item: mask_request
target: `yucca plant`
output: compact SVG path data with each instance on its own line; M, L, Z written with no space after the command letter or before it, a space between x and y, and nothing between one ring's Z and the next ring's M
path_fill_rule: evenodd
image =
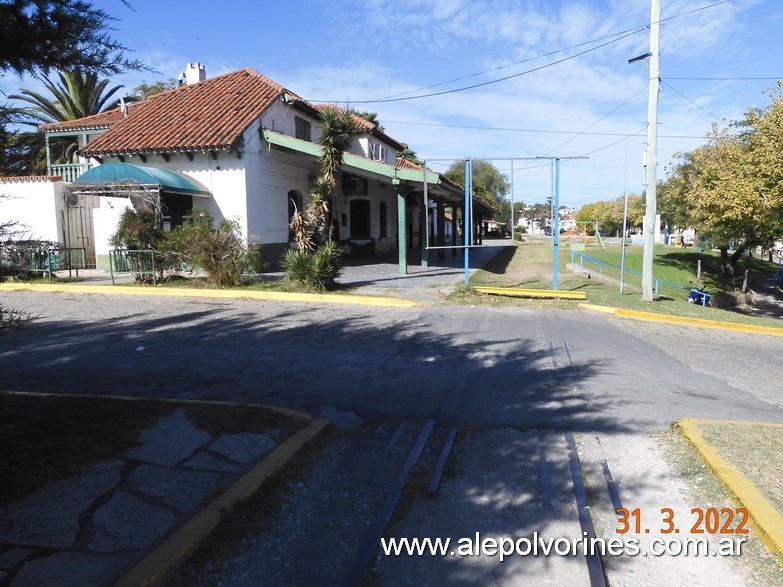
M311 185L311 196L304 213L295 210L290 225L298 250L288 250L281 261L287 280L302 286L318 290L332 289L335 285L335 280L340 270L340 250L332 240L331 227L327 221L329 214L329 196L336 186L338 173L343 161L343 154L350 146L356 128L351 110L330 107L323 110L321 124L322 134L318 141L323 150L319 160L320 176L314 179Z
M334 289L336 284L335 280L340 270L340 249L334 241L329 241L314 252L301 250L287 250L282 259L281 265L286 274L286 280L301 287L321 291Z
M307 287L310 280L312 254L308 251L299 249L297 250L287 250L284 255L281 261L281 268L286 272L285 280L302 287Z

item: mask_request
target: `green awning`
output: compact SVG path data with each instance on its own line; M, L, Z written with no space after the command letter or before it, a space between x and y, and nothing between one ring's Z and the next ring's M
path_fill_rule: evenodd
M372 173L382 177L419 183L423 183L425 175L423 171L405 168L401 168L346 152L343 156L343 167L346 169ZM276 132L264 129L263 138L268 143L316 157L320 157L322 149L319 145ZM431 185L437 185L440 181L437 173L427 170L426 177L427 183Z
M110 162L93 168L77 178L74 183L83 185L104 186L112 186L141 185L146 187L157 188L168 193L209 197L209 190L197 181L181 173L165 169L130 164L118 162Z

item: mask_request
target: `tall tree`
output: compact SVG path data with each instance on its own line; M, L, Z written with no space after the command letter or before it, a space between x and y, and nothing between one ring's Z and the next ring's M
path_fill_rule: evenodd
M0 38L4 39L0 46L0 74L10 72L20 75L45 72L56 69L67 70L76 67L95 71L104 74L116 74L128 69L137 70L145 68L141 61L127 58L125 54L128 49L110 34L115 19L103 10L95 7L91 2L82 0L0 0Z
M47 76L37 76L51 96L23 88L18 95L12 95L8 98L25 102L31 106L27 107L27 114L41 123L60 122L82 118L116 106L117 98L111 100L124 86L119 84L109 88L110 80L99 78L98 74L80 69L58 71L59 82Z
M783 103L782 85L770 92L772 102L768 107L747 111L745 122L726 128L713 127L707 144L688 154L671 172L667 182L671 187L671 197L678 202L679 210L686 210L691 225L720 250L724 274L724 285L729 291L734 289L734 273L737 262L745 250L759 246L768 247L783 235Z
M503 222L508 221L510 216L510 206L505 198L510 190L510 184L507 176L499 171L492 163L486 160L477 159L471 161L472 183L472 192L495 209L493 219ZM455 161L448 169L444 175L453 181L461 185L465 186L465 166L463 161Z
M29 127L36 127L41 124L79 119L115 107L117 103L116 95L125 86L117 85L110 87L109 79L102 79L95 73L78 69L58 72L57 80L42 75L38 77L50 95L22 88L19 95L10 95L9 99L14 99L28 104L25 108L17 109L18 116L17 123ZM15 138L17 171L33 174L42 174L46 172L45 137L37 131L18 133ZM51 146L53 162L63 163L72 160L76 150L76 141L62 139L52 141Z
M145 100L149 97L156 94L176 88L178 84L177 80L173 78L169 78L168 80L162 80L152 83L153 84L142 83L137 86L130 92L129 96L135 101Z
M582 206L576 216L577 222L596 222L601 232L610 235L621 236L625 202L624 195L613 200L605 201L599 201ZM631 228L641 226L644 209L641 196L634 194L628 194L627 226ZM588 233L592 234L592 229L588 226Z
M311 251L332 237L328 220L330 211L329 198L337 184L337 176L342 165L344 153L350 146L356 127L351 110L328 106L321 111L321 136L317 139L322 151L318 160L320 175L314 179L311 185L311 196L305 211L295 211L290 225L295 239L301 251Z

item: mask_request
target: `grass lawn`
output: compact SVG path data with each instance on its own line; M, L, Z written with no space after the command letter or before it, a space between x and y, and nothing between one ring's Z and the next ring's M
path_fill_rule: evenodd
M693 248L679 249L661 246L654 249L653 277L685 287L696 287L697 267L700 260L702 266L699 287L712 293L724 292L723 272L719 253L712 251L699 252ZM738 261L735 271L735 288L741 289L746 268L752 276L772 275L781 267L755 258L743 257ZM607 245L605 252L598 248L588 249L584 254L619 266L621 262L622 245ZM643 247L639 245L626 246L625 269L641 273L642 267ZM626 274L625 278L628 284L637 288L641 288L641 276ZM660 293L668 295L677 294L678 290L662 284ZM619 270L607 269L613 277L619 279ZM587 262L586 267L595 268Z
M706 466L693 446L674 431L670 430L656 434L664 449L666 461L678 471L683 479L687 481L690 498L694 506L703 509L710 507L721 508L736 508L727 491ZM751 531L748 541L743 545L742 558L747 563L750 574L747 584L768 585L783 585L783 570L776 556L769 553L759 538ZM758 438L755 433L748 429L740 431L735 429L732 433L749 434L740 441L736 438L725 437L721 440L716 440L714 431L710 434L715 447L727 448L726 440L733 445L731 449L734 453L732 459L752 458L756 448L752 442ZM766 451L774 447L765 444L758 453L768 457L770 453ZM783 481L778 476L777 493L779 497ZM729 461L732 465L739 466L739 462ZM727 453L720 453L725 459Z
M627 279L624 293L620 294L618 284L597 279L590 279L567 270L565 265L571 261L570 250L565 249L559 254L558 290L586 291L588 303L671 315L783 328L783 320L775 317L753 317L732 310L701 306L687 303L687 291L674 289L667 291L661 286L661 294L654 302L646 302L641 299L640 277L637 282ZM548 240L531 239L514 247L509 247L471 277L469 286L490 286L552 289L553 257ZM721 269L715 255L700 254L694 251L670 248L656 251L655 276L689 287L689 276L695 282L695 264L698 256L705 255L712 259L710 263L702 262L703 283L716 283L722 276L713 272ZM459 304L507 306L516 305L534 308L576 309L580 302L567 300L531 300L481 294L469 287L458 286L446 301ZM619 265L620 245L608 247L605 253L599 249L590 249L588 255L598 257L600 253L606 261L614 262L616 254ZM636 261L641 266L641 246L627 247L626 262L630 269ZM749 259L750 265L759 269L770 269L774 272L774 267L762 261Z
M10 504L50 483L87 469L97 462L123 456L130 448L139 444L139 433L154 424L158 419L183 408L194 425L212 434L250 432L265 432L280 442L302 427L304 422L263 407L202 402L183 402L149 399L140 399L0 393L0 480L0 505Z
M783 445L783 425L714 422L699 424L704 438L718 453L728 463L741 471L779 512L783 513L783 465L780 461L780 450Z

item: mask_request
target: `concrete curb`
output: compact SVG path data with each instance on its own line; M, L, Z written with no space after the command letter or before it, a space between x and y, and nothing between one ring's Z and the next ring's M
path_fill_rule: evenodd
M132 569L115 583L115 587L126 587L149 586L160 582L182 562L214 529L225 515L231 512L238 502L247 498L255 492L273 475L282 469L305 445L328 427L328 421L316 418L306 427L293 435L238 480L227 490L216 498L201 511L167 538Z
M740 332L778 336L783 336L783 328L741 324L698 318L683 317L604 306L583 303L577 305L580 309L634 319L700 327L722 329Z
M586 293L582 291L532 289L526 288L495 287L481 286L474 286L475 290L481 293L514 297L549 299L586 299Z
M738 469L728 464L704 438L698 424L720 423L739 424L752 424L748 422L717 421L702 419L685 419L673 423L673 429L691 443L700 454L702 459L725 487L738 505L748 510L751 524L758 535L769 551L783 563L783 516Z
M346 304L389 307L421 307L427 304L407 299L353 294L327 294L284 292L256 290L239 291L241 290L194 289L163 287L152 287L67 284L40 284L6 283L0 285L0 291L31 291L57 293L106 294L203 298L240 299L248 299L264 301L278 301Z

